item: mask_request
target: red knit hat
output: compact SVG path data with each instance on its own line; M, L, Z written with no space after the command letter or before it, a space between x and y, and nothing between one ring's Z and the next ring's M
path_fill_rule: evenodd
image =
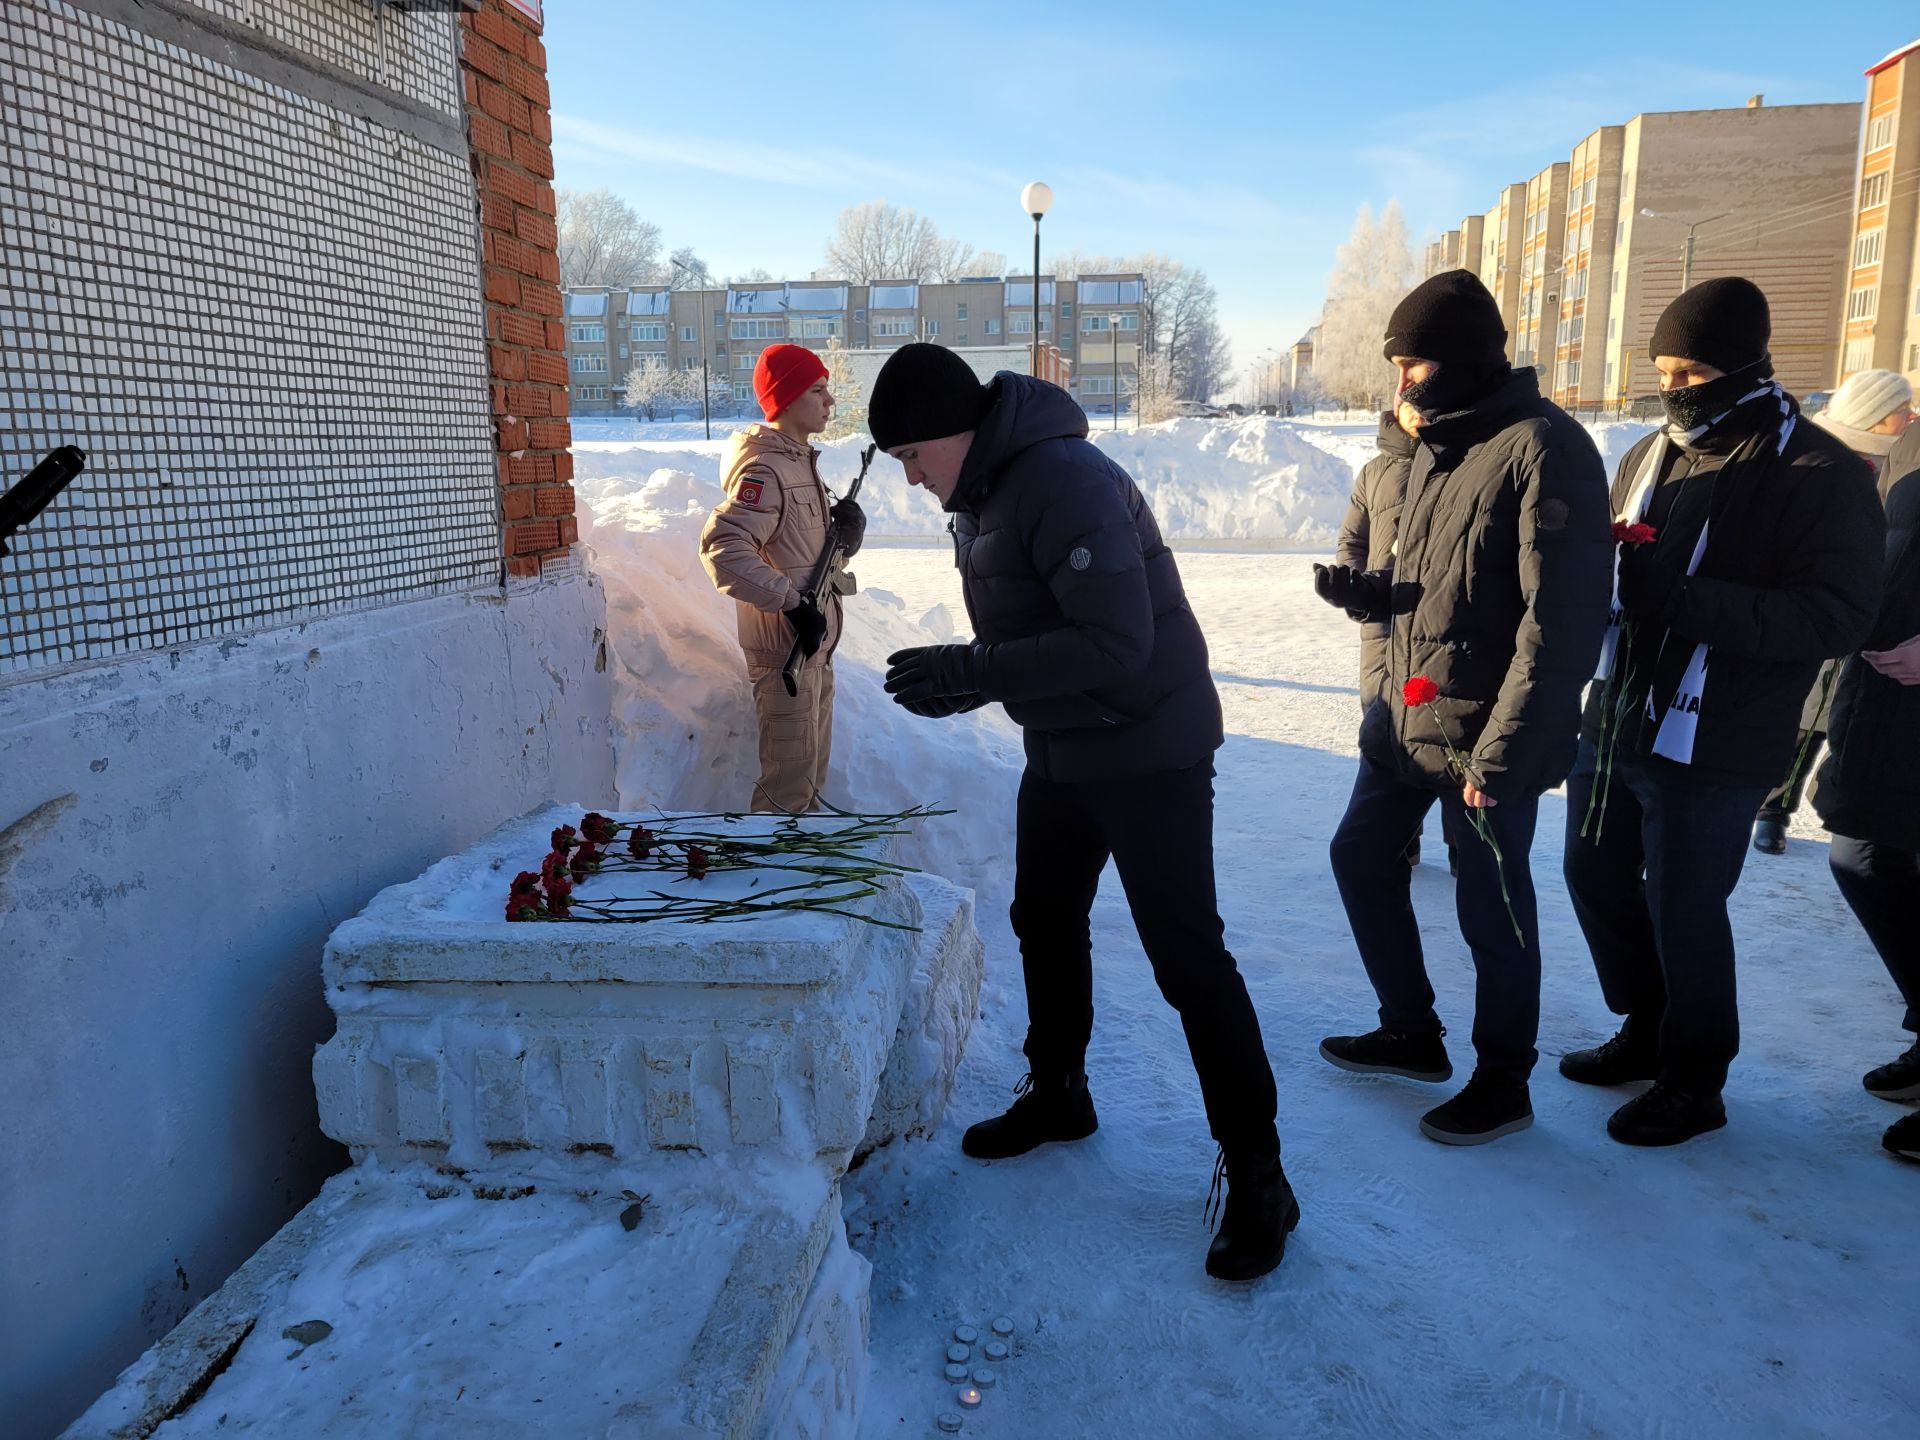
M754 387L756 396L767 419L771 420L808 390L815 382L828 377L828 370L815 351L789 342L768 346L760 355L754 371Z

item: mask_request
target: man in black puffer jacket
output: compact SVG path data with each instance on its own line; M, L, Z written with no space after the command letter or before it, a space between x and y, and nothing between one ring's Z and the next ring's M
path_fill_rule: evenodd
M1436 799L1448 809L1458 846L1457 915L1476 967L1475 1073L1460 1093L1421 1118L1422 1133L1443 1144L1476 1145L1526 1127L1533 1120L1527 1081L1536 1058L1541 962L1529 858L1540 794L1563 780L1574 761L1580 693L1592 670L1606 622L1610 538L1604 467L1585 430L1540 395L1533 371L1512 371L1503 354L1504 330L1494 299L1471 273L1458 269L1426 280L1395 308L1383 349L1401 373L1400 394L1422 417L1389 568L1316 567L1317 592L1357 620L1387 625L1383 683L1362 721L1360 774L1331 846L1332 863L1353 936L1380 1001L1378 1030L1325 1039L1321 1055L1339 1068L1439 1082L1452 1076L1410 896L1410 875L1398 858ZM1408 681L1432 682L1432 702L1408 705Z
M1803 704L1822 660L1850 653L1866 639L1879 597L1885 523L1870 471L1840 440L1801 418L1795 401L1773 379L1767 297L1749 280L1726 276L1695 285L1667 306L1650 337L1667 423L1624 456L1612 493L1615 520L1652 529L1619 545L1615 627L1588 700L1578 766L1569 781L1564 876L1608 1006L1626 1022L1604 1045L1563 1055L1561 1074L1587 1085L1657 1082L1613 1112L1607 1132L1624 1145L1679 1144L1727 1123L1721 1094L1739 1039L1733 935L1727 906L1747 854L1752 815L1794 760Z
M996 701L1023 727L1027 761L1018 800L1012 923L1022 951L1030 1020L1025 1049L1031 1068L1010 1111L967 1130L962 1149L978 1159L1011 1158L1045 1142L1082 1139L1098 1125L1083 1071L1092 1024L1090 911L1104 864L1113 858L1158 985L1181 1017L1230 1190L1206 1268L1219 1279L1250 1280L1277 1267L1300 1211L1280 1166L1275 1089L1256 1014L1222 933L1212 859L1213 753L1223 741L1221 711L1208 666L1206 644L1149 507L1125 471L1088 442L1085 414L1058 386L1005 372L983 387L959 355L935 344L907 344L888 359L872 389L868 421L874 439L949 510L974 642L904 650L890 657L886 688L909 711L935 719Z
M1879 612L1865 649L1845 664L1833 700L1827 758L1812 802L1833 836L1829 867L1905 1000L1904 1029L1920 1036L1920 426L1914 426L1894 448L1880 477L1887 521L1885 584ZM1920 1038L1903 1055L1865 1075L1865 1089L1882 1099L1920 1100ZM1884 1148L1904 1158L1920 1161L1920 1111L1896 1121L1884 1135Z
M1418 414L1409 405L1382 415L1377 438L1377 453L1359 469L1335 548L1336 562L1356 572L1381 572L1391 568L1399 514L1416 445L1413 431L1418 425ZM1383 694L1386 682L1388 625L1378 622L1363 622L1361 632L1361 703L1363 711ZM1412 429L1402 422L1401 414L1415 422Z

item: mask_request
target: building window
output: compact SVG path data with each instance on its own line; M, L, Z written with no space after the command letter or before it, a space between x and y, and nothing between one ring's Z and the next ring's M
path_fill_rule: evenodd
M1914 293L1913 308L1913 313L1920 316L1920 288L1917 288Z
M1863 210L1877 207L1885 204L1888 196L1890 183L1890 171L1882 171L1863 179L1861 187L1860 208Z
M984 321L984 333L988 336L998 336L1001 332L1001 322L997 319L989 318Z
M1865 150L1868 154L1891 146L1893 142L1895 113L1890 112L1874 118L1868 122Z
M930 340L936 338L939 333L939 323L937 319L928 319L925 323L925 338Z
M1881 226L1864 232L1857 238L1854 255L1854 265L1858 267L1878 264L1882 258L1884 251L1885 227Z
M736 384L732 388L733 399L737 403L745 404L756 400L753 384Z
M955 343L962 346L970 344L970 333L962 331L957 334Z
M1607 337L1610 342L1616 338L1618 329L1618 321L1617 316L1609 318Z
M1566 366L1566 384L1570 387L1579 387L1581 365L1578 360L1568 362Z
M603 354L583 353L572 356L572 371L576 374L604 373L608 370L607 357Z
M696 343L697 339L695 326L687 325L681 327L681 343L691 344Z
M577 397L584 402L606 402L608 398L608 387L604 385L584 385L577 388Z
M576 323L570 327L570 339L576 342L605 342L605 324L602 322Z
M909 318L878 319L873 323L872 332L875 337L882 338L904 337L914 334L914 321Z
M714 317L714 324L716 329L724 328L727 322L727 317L724 310L716 310Z
M778 339L784 336L784 323L777 319L732 320L729 334L731 339Z
M1613 387L1613 379L1614 367L1613 362L1608 361L1604 367L1603 376L1603 394L1612 392Z
M843 334L842 321L837 317L802 317L799 322L798 334L800 338L811 339L825 339L839 337Z
M1018 334L1031 334L1033 330L1033 314L1029 311L1019 311L1010 317L1009 326L1009 333ZM1040 314L1040 333L1050 333L1052 329L1052 314L1044 309Z
M1878 285L1856 287L1849 295L1848 310L1849 321L1862 320L1872 320L1877 310Z
M667 338L665 322L638 322L631 326L631 340L638 342L661 342Z
M1064 302L1060 305L1060 313L1063 321L1069 321L1073 318L1074 312L1074 307L1072 303Z
M753 353L743 353L736 355L734 369L744 371L751 371L757 363L757 356Z
M1082 330L1091 333L1108 331L1110 318L1117 318L1119 322L1117 328L1123 331L1136 331L1138 327L1138 315L1130 312L1116 317L1111 317L1105 312L1085 312L1082 316Z
M1843 352L1842 376L1859 371L1873 368L1873 355L1874 343L1872 337L1864 337L1848 341Z
M963 322L969 318L968 311L968 306L965 302L957 303L957 312L956 319Z

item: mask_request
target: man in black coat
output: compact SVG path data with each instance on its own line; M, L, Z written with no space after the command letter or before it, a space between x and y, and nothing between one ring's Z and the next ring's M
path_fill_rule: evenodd
M1443 1144L1478 1145L1526 1127L1533 1119L1527 1080L1537 1056L1541 953L1529 859L1539 795L1564 779L1574 759L1579 699L1605 631L1610 548L1604 467L1586 431L1539 394L1534 371L1513 371L1504 357L1505 332L1494 299L1471 273L1459 269L1426 280L1395 308L1383 350L1401 374L1399 393L1422 416L1389 565L1376 571L1316 566L1316 591L1357 620L1387 626L1383 680L1362 721L1360 774L1331 846L1332 865L1355 941L1380 1002L1379 1029L1324 1039L1322 1057L1344 1069L1441 1083L1452 1074L1400 855L1436 799L1447 808L1458 847L1457 915L1476 967L1475 1074L1459 1093L1421 1118L1422 1133ZM1432 684L1430 703L1407 693L1415 679Z
M1833 836L1829 863L1835 879L1905 1000L1904 1028L1920 1036L1920 425L1893 448L1879 482L1887 523L1883 596L1866 648L1846 663L1834 694L1827 761L1821 770L1813 804ZM1870 1093L1891 1101L1920 1099L1920 1038L1903 1055L1867 1073L1863 1084ZM1891 1125L1883 1140L1886 1150L1920 1162L1920 1113L1912 1113Z
M1276 1268L1300 1210L1280 1166L1275 1087L1254 1008L1222 934L1212 857L1213 762L1224 732L1204 639L1150 509L1126 472L1087 441L1086 416L1061 388L1007 372L983 387L959 355L935 344L909 344L893 353L874 384L868 409L872 438L949 511L974 641L904 650L890 657L886 688L910 712L935 719L998 701L1023 729L1027 762L1018 797L1012 925L1021 947L1030 1019L1025 1051L1031 1067L1010 1110L965 1132L964 1153L991 1160L1090 1135L1098 1125L1083 1069L1093 1021L1089 914L1106 861L1113 859L1157 983L1182 1020L1221 1157L1214 1179L1228 1182L1225 1210L1206 1261L1209 1275L1247 1281Z
M1681 294L1661 316L1650 342L1668 422L1625 455L1611 496L1618 523L1651 527L1651 538L1619 545L1614 626L1585 711L1580 759L1569 784L1564 876L1609 1008L1626 1021L1604 1045L1564 1055L1559 1068L1570 1079L1596 1085L1656 1082L1610 1116L1609 1135L1633 1145L1673 1145L1726 1124L1721 1092L1738 1045L1734 947L1727 906L1743 865L1753 814L1793 759L1804 699L1822 660L1850 653L1867 638L1879 595L1885 521L1869 470L1840 441L1799 416L1797 403L1772 379L1768 301L1751 281L1729 278L1706 281Z

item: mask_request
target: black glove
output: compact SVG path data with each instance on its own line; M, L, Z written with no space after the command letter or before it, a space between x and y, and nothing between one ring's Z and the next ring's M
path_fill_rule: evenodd
M980 690L975 676L976 652L971 645L948 644L905 649L889 655L885 688L898 704L909 707L932 699L973 696Z
M1386 589L1378 576L1343 565L1326 566L1317 563L1313 565L1315 593L1329 604L1342 609L1354 620L1363 620L1383 607Z
M1652 543L1620 546L1618 570L1619 595L1622 607L1634 617L1656 625L1667 623L1678 601L1683 575L1672 563L1655 555Z
M829 622L820 608L813 600L803 598L799 604L785 613L800 645L803 655L810 658L817 653L827 634Z
M924 718L942 719L979 708L984 704L983 698L976 694L941 696L919 701L901 702L910 713Z
M843 498L832 505L829 512L830 519L837 528L838 541L843 554L850 558L859 551L863 543L867 522L864 512L852 498Z

